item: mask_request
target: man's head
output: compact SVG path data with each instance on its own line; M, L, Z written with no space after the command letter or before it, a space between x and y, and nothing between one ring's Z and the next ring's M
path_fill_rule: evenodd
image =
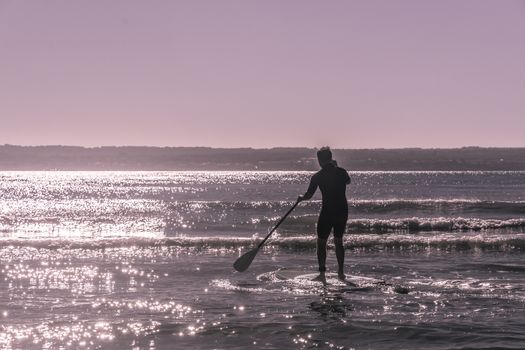
M329 147L322 147L321 149L317 151L317 156L319 164L322 167L328 164L332 163L332 153Z

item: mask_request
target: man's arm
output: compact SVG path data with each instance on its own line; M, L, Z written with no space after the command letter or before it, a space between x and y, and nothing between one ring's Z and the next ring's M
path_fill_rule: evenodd
M351 183L351 179L348 173L345 169L341 168L339 168L341 172L342 176L344 179L346 185L347 185Z
M299 196L297 200L298 202L306 200L309 200L314 194L317 189L318 185L316 176L315 175L311 178L309 186L306 192L306 193L301 196Z

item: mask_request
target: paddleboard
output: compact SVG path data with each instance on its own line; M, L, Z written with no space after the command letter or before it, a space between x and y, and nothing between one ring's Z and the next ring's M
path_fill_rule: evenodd
M348 287L354 290L368 289L366 288L381 284L385 284L384 280L362 276L354 275L346 275L346 280L344 281L339 280L337 274L333 273L327 273L325 274L327 285L335 286ZM293 269L283 268L275 272L275 277L280 280L287 281L303 285L314 283L321 283L323 282L313 280L320 275L318 272L301 270L299 269Z

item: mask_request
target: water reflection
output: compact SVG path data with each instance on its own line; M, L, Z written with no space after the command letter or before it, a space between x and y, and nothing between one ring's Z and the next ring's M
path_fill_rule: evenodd
M163 291L162 285L173 288L172 273L161 265L151 265L153 261L176 258L179 254L176 248L159 247L150 249L135 247L100 249L50 249L12 246L0 248L0 287L3 291L0 296L0 349L37 349L78 348L93 349L107 346L126 347L141 349L153 349L156 343L150 339L145 346L144 340L160 331L162 324L174 323L171 333L179 336L193 336L209 327L219 327L220 321L209 324L203 310L179 300L183 299L192 300L184 293Z

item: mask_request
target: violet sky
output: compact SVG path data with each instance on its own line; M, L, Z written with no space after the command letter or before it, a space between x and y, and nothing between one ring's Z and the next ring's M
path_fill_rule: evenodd
M0 144L43 145L54 144L93 146L106 145L202 146L223 147L331 146L344 148L498 146L525 146L525 1L519 0L383 0L343 1L331 0L189 1L131 0L0 0Z

